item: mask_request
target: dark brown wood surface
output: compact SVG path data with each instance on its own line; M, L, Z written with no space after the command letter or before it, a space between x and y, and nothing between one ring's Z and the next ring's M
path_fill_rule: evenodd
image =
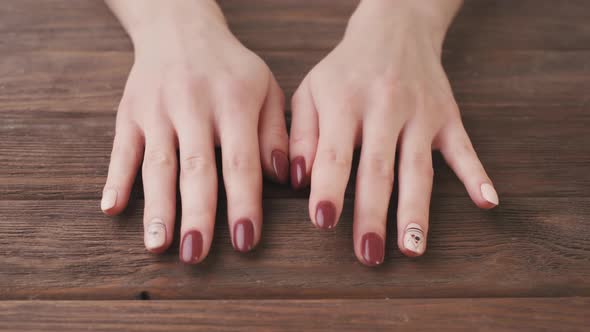
M250 327L249 331L276 331L278 327L285 331L418 331L422 330L477 331L575 331L585 329L590 322L586 310L590 303L590 298L584 297L558 298L446 299L334 300L222 300L200 301L152 301L146 302L118 301L14 301L0 302L0 320L4 323L0 331L13 331L49 329L59 331L82 331L91 329L98 331L234 331ZM28 317L22 313L31 313Z
M211 257L197 267L178 263L178 240L164 256L149 255L143 248L141 218L143 202L139 177L129 209L120 217L109 219L99 211L99 199L107 171L117 105L132 61L132 47L122 28L100 0L3 0L0 6L0 301L0 330L182 330L197 326L207 330L231 330L249 326L264 329L319 330L362 330L404 328L408 330L581 330L590 325L590 51L590 1L578 0L467 0L450 31L442 57L465 121L465 125L501 197L501 207L487 212L473 207L461 184L435 152L435 179L428 250L425 256L414 260L401 256L395 245L395 203L392 207L385 263L377 270L359 265L353 253L351 224L354 181L349 184L342 221L334 233L319 233L308 221L306 193L267 183L264 188L265 223L260 247L246 257L231 250L222 191ZM288 97L308 70L337 43L357 0L225 0L220 2L236 35L268 62Z

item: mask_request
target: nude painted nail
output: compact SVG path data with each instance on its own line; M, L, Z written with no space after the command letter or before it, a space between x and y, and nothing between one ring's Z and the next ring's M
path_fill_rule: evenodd
M197 230L191 230L186 233L182 239L181 243L180 258L184 263L193 264L197 262L201 256L203 247L203 238L201 233Z
M164 246L166 239L166 228L164 223L160 218L155 218L148 224L145 236L145 242L146 248L150 250L157 249Z
M117 193L118 192L112 189L108 189L103 192L103 195L101 201L101 209L102 211L106 211L112 208L116 205Z
M377 233L371 232L363 235L361 242L361 252L365 265L371 266L375 266L381 264L384 258L384 242L382 238Z
M242 252L246 252L250 251L253 247L254 243L254 229L252 221L246 218L244 218L237 221L234 226L233 239L233 245L236 250Z
M487 183L485 183L481 185L481 192L484 199L490 203L497 205L499 204L499 199L496 191L492 185Z
M294 189L299 189L303 188L306 184L306 166L305 159L301 156L300 156L293 159L291 163L291 184Z
M289 178L289 161L286 154L279 150L274 150L271 154L272 164L274 172L275 172L276 178L280 183L286 183Z
M420 255L424 253L426 245L426 237L424 232L421 226L414 223L410 223L406 228L404 236L404 248L417 254Z
M336 222L336 209L333 203L329 201L322 201L317 204L316 213L316 224L319 228L324 229L331 229L335 226Z

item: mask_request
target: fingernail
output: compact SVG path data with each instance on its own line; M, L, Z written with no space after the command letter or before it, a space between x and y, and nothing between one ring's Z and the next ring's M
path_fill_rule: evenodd
M279 182L284 183L288 181L289 175L289 161L286 154L279 150L274 150L271 154L272 164L276 177Z
M361 241L361 253L365 264L369 266L374 266L378 265L382 263L384 258L384 242L382 238L377 234L373 232L364 234Z
M201 257L203 245L203 240L201 232L197 230L191 230L185 234L181 242L180 260L186 263L196 263L199 259Z
M164 246L166 239L166 228L164 222L158 218L154 218L148 225L147 230L145 236L145 240L146 248L150 250L157 249Z
M425 234L420 225L414 223L410 223L406 228L403 242L406 249L415 253L419 255L423 254L425 250L425 245L426 241Z
M497 205L499 204L499 199L496 191L492 185L487 183L485 183L481 185L481 192L484 199L490 203Z
M250 251L253 247L254 241L254 229L252 221L248 219L244 218L236 222L234 226L233 239L233 245L235 249L241 252L246 252Z
M293 159L291 163L291 181L293 189L300 189L305 186L306 168L305 159L301 156L300 156Z
M331 229L335 226L336 222L335 217L336 219L336 209L333 203L329 201L322 201L317 204L316 213L316 223L319 228L324 229Z
M101 202L101 209L102 211L106 211L114 207L116 203L117 195L117 191L116 191L112 189L108 189L103 192L103 194Z

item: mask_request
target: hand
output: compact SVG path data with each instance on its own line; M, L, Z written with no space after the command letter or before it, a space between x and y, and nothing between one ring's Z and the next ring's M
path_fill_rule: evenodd
M134 42L135 58L117 114L116 131L109 170L101 204L102 211L110 215L118 214L125 208L138 169L143 160L142 174L145 202L144 218L145 244L148 250L157 253L164 251L172 243L175 220L177 171L180 171L180 190L182 202L182 217L180 259L187 263L198 263L207 256L213 235L216 212L218 183L214 147L219 144L222 149L223 175L227 198L227 212L234 249L244 252L251 250L260 241L262 221L261 193L262 189L262 169L268 177L280 182L288 182L288 139L284 116L283 94L269 69L261 59L238 42L228 29L218 8L209 1L191 2L207 8L177 8L173 11L166 2L140 3L146 6L169 6L161 9L151 9L150 25L131 27L129 22L135 23L124 7L118 14L122 19ZM189 2L173 2L184 5ZM195 13L201 13L201 17L195 17ZM210 10L213 14L204 16ZM180 156L178 165L177 150Z
M498 197L474 150L462 123L459 111L440 60L443 37L454 12L448 9L438 11L423 6L444 3L440 1L384 1L368 0L362 2L350 21L343 39L337 47L309 72L294 95L292 107L292 122L290 142L291 176L293 187L300 188L311 182L309 211L312 222L319 228L328 229L335 227L341 214L344 194L350 174L354 146L362 145L356 188L354 218L354 248L357 258L366 265L377 265L383 262L387 212L393 185L395 154L399 152L398 247L407 256L419 256L425 252L428 227L430 198L433 178L432 149L439 149L465 186L473 201L481 208L492 208L498 204ZM437 16L439 12L446 13L448 17Z

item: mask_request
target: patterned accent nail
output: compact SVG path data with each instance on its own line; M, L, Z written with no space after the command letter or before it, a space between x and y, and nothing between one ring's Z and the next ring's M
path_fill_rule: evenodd
M481 185L481 192L484 199L490 203L497 205L499 204L499 200L498 195L496 191L492 185L487 183L485 183Z
M410 223L406 228L403 242L406 249L411 251L419 255L423 254L425 250L426 240L425 234L420 225L414 223Z
M331 229L335 226L336 222L336 209L333 203L329 201L322 201L317 204L316 213L316 224L319 228L324 229Z
M375 266L381 264L384 259L384 242L382 238L377 233L371 232L363 235L361 242L361 252L365 265L371 266Z
M250 251L253 247L254 243L254 228L251 219L244 218L237 221L234 226L233 239L233 245L236 250L242 252L246 252Z
M116 191L112 189L108 189L103 192L103 195L101 201L101 209L102 211L106 211L112 208L116 205L117 195L117 191Z
M157 249L163 247L166 241L166 227L163 221L159 217L151 220L147 227L145 235L145 242L146 248L150 250Z
M294 158L291 162L291 184L294 189L301 189L305 186L307 182L306 175L306 166L305 159L301 156Z
M274 150L271 154L272 163L273 169L275 173L277 181L281 183L286 183L289 179L289 161L286 154L279 150Z
M203 248L203 238L201 233L197 230L191 230L186 233L182 239L181 243L180 258L184 263L193 264L197 262L201 256Z

